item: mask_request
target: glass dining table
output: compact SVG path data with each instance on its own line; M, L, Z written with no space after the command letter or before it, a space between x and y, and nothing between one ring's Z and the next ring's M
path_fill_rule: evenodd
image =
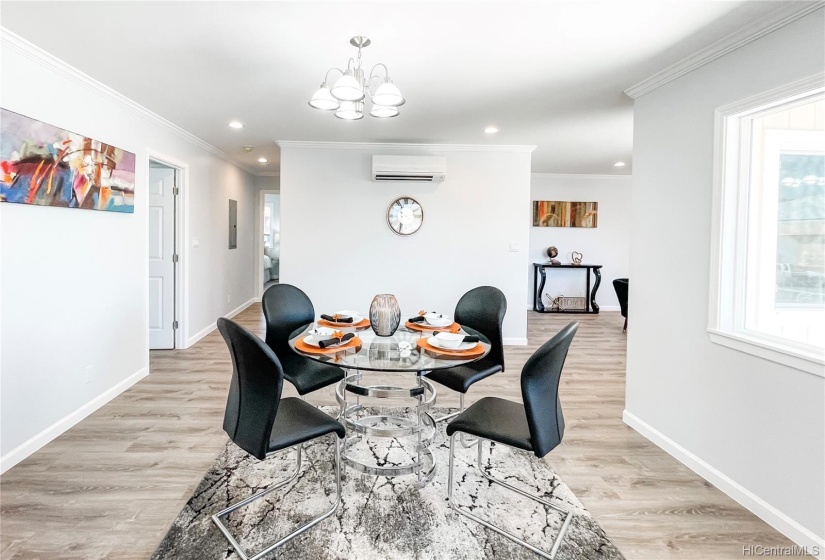
M490 342L480 333L468 327L455 325L453 331L478 336L480 341L470 357L467 353L443 351L432 347L426 342L434 331L408 323L402 326L390 337L377 336L369 326L359 328L335 326L336 330L353 333L359 338L343 347L318 353L307 347L302 341L318 324L311 324L293 333L288 344L294 351L310 359L335 365L345 370L345 377L335 389L339 410L339 419L348 431L342 443L342 465L362 474L388 477L415 475L419 486L427 485L436 470L430 447L435 437L437 420L429 413L436 402L437 390L425 375L434 370L450 368L477 361L490 352Z

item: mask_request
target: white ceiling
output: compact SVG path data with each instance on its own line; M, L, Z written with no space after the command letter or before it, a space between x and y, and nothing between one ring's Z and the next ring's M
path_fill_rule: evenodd
M781 2L687 1L432 2L239 2L4 2L0 8L2 25L229 154L250 169L261 172L278 170L277 140L490 144L535 144L533 172L619 174L631 173L632 101L622 93L626 88L777 8ZM407 100L398 118L346 122L306 105L329 67L342 67L356 52L348 38L361 33L374 41L363 53L365 68L384 61ZM242 130L229 129L227 123L236 118L246 125ZM489 136L482 131L488 125L496 125L501 132ZM623 170L612 166L618 159L629 163ZM256 147L249 155L241 149L246 144ZM262 155L270 160L265 166L255 162Z

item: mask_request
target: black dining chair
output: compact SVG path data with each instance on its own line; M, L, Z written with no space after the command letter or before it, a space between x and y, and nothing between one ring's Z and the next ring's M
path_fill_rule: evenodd
M571 343L578 327L578 323L571 323L538 349L526 362L521 372L521 387L523 404L495 397L486 397L473 404L447 425L446 432L450 439L448 483L448 505L458 513L499 533L517 543L544 557L552 560L556 554L572 519L572 512L489 475L484 467L482 459L482 447L485 440L499 443L513 448L532 452L540 459L561 443L564 431L564 422L559 395L559 385L562 369ZM560 512L565 515L561 528L548 553L526 542L520 538L458 506L453 499L455 440L457 434L468 434L478 437L478 468L487 480ZM475 510L481 506L475 501Z
M453 317L457 323L479 332L489 340L491 347L490 352L481 360L452 368L436 370L427 374L427 378L459 393L460 403L458 412L436 419L440 422L457 416L464 408L464 396L473 384L498 372L504 372L504 356L502 326L507 307L506 297L499 289L489 286L481 286L473 289L464 294L457 303Z
M628 304L629 282L629 278L618 278L613 280L613 286L617 296L620 306L621 315L625 318L623 329L623 333L627 331Z
M345 427L327 414L298 398L281 398L284 375L279 359L268 346L250 331L226 318L219 318L217 325L229 348L233 366L233 371L225 413L223 428L236 445L259 460L264 460L279 451L296 448L297 464L295 471L289 477L270 486L264 490L244 499L212 516L214 522L241 558L254 560L262 557L309 529L335 512L341 500L340 450L338 439L345 437ZM221 519L296 479L301 469L301 444L330 434L335 452L336 501L328 511L304 524L265 549L251 556L244 552Z
M263 294L262 303L266 324L266 343L275 353L282 365L285 379L293 385L301 396L327 386L340 382L345 376L344 370L336 366L315 361L298 354L291 349L288 342L295 331L307 326L315 321L315 312L313 304L307 295L297 287L287 284L278 284L270 287Z

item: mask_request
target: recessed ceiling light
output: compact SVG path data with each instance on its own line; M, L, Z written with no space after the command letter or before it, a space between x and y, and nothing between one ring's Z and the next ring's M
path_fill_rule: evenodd
M259 157L257 161L262 164L267 163L268 160L264 157Z
M244 127L244 125L239 121L231 121L228 126L235 129L240 129Z
M486 133L489 134L493 134L498 132L500 130L496 127L494 126L490 126L484 129L485 134Z
M625 167L625 162L621 161L619 161L614 164L614 167Z

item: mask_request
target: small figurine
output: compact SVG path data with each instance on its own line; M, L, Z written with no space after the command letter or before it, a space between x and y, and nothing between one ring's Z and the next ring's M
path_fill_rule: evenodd
M558 265L561 263L554 257L558 257L558 249L554 246L550 246L546 251L547 256L551 259L549 261L551 265Z
M581 265L583 256L582 253L577 252L573 251L571 255L573 265Z

